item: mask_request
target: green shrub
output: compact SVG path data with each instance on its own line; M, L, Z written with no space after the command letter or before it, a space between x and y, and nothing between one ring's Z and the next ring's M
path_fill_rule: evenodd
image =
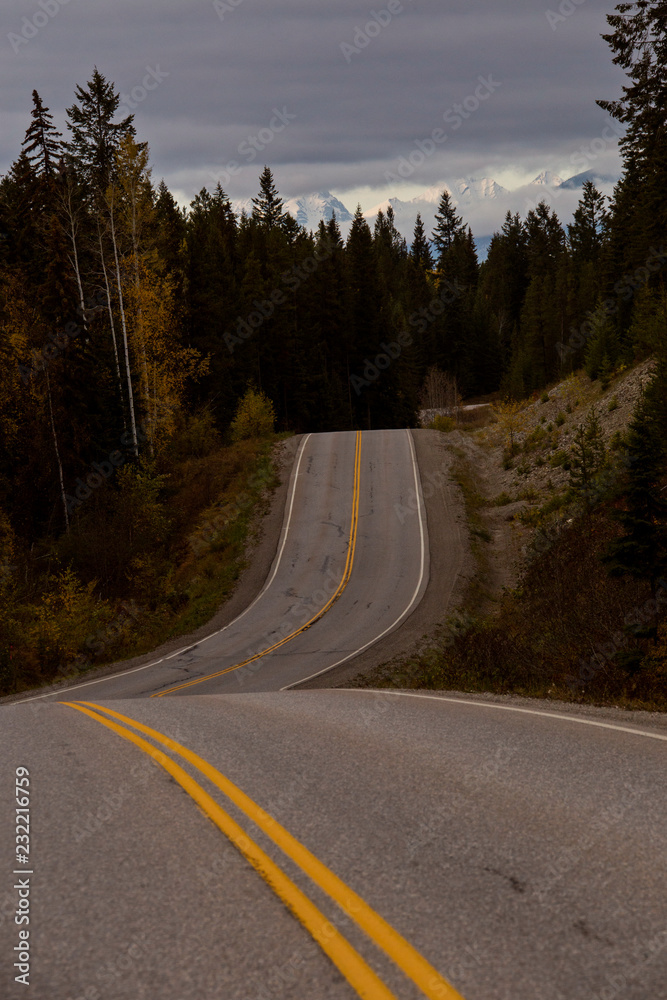
M171 456L176 459L185 459L191 457L205 457L220 447L220 436L215 426L213 416L210 410L205 409L186 417L183 417L170 442L169 448Z
M567 452L559 449L550 459L550 465L553 467L561 467L568 471L570 467L570 458Z
M622 432L617 430L612 436L609 443L609 448L614 451L619 450L626 446L626 442Z
M547 391L543 392L540 398L542 403L544 404L548 402L550 398L548 393L546 392Z
M512 498L506 491L502 491L491 503L495 506L504 506L512 502Z
M617 409L619 405L617 396L613 396L609 402L607 407L609 412L612 412Z
M566 419L564 414L560 411L557 416L555 421L556 425L560 427L565 423ZM572 412L568 403L568 412Z

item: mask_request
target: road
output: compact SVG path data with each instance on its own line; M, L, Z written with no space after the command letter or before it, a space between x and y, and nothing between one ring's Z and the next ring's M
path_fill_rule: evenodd
M52 1000L263 1000L267 998L435 998L453 1000L661 1000L667 955L667 810L663 786L667 728L659 722L591 710L577 714L488 700L404 692L282 690L395 627L417 606L429 570L425 522L416 499L414 453L405 431L307 437L295 464L278 553L263 592L241 619L189 652L146 668L2 707L0 946L0 996ZM29 839L15 843L14 778L18 770L30 813ZM29 986L14 982L14 960L28 953L13 916L29 908ZM395 504L412 505L413 516L397 518ZM279 642L281 646L238 667L237 663Z
M96 698L131 697L280 690L347 660L401 624L417 606L428 584L429 568L427 533L413 441L407 430L306 435L296 457L286 505L283 530L274 563L262 593L234 622L202 641L150 664L85 685L87 694Z

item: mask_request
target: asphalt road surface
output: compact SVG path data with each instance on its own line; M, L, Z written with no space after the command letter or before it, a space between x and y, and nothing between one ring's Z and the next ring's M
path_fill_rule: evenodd
M206 639L148 665L85 684L76 691L88 697L136 697L280 690L346 661L401 624L417 606L428 584L429 568L427 532L413 442L408 430L308 435L303 439L294 466L277 555L262 593L234 622Z
M406 431L310 436L297 457L278 554L263 593L244 615L221 633L169 661L1 708L0 849L0 997L51 1000L229 1000L425 997L442 1000L656 1000L667 997L667 812L664 777L667 730L657 721L612 720L610 713L561 713L491 701L394 692L281 690L359 649L404 620L417 605L428 575L427 537L415 486L414 451ZM398 518L394 507L412 499L414 516Z

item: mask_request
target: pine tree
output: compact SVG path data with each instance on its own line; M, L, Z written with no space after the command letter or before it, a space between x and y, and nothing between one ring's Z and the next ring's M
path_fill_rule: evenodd
M269 167L265 166L260 177L260 190L258 196L252 199L253 208L252 217L263 229L269 231L275 228L281 228L285 226L287 219L287 214L284 210L283 202L279 195L275 185L273 175Z
M113 121L120 103L120 95L115 89L96 68L86 90L78 85L75 95L79 103L68 108L66 112L72 139L64 144L70 158L94 193L104 192L112 176L116 154L124 137L134 137L136 131L133 124L134 116L130 115L119 122Z
M43 105L37 90L32 91L33 109L31 113L32 121L26 132L22 145L29 160L34 166L37 176L49 178L53 175L62 150L60 141L61 133L57 131L53 124L53 117Z
M608 15L607 20L613 31L603 36L614 53L613 62L625 70L629 80L620 99L596 101L599 105L626 128L620 140L624 162L625 174L617 190L618 207L624 209L623 216L630 216L630 231L620 235L621 251L626 260L629 256L634 267L642 265L650 248L660 246L667 228L667 204L664 194L667 183L667 17L663 0L638 0L617 4L615 15ZM624 248L629 242L631 246L630 253Z
M462 220L456 213L449 190L445 189L442 194L435 217L435 225L432 240L437 251L438 265L442 264L444 257L452 247L455 237L466 231Z
M618 516L624 534L611 544L604 558L611 576L629 576L648 580L654 598L659 578L667 573L667 499L665 499L664 480L667 462L667 364L663 353L654 377L637 407L628 433L628 458L627 485Z
M576 264L590 263L595 264L599 261L608 220L608 215L605 208L606 199L597 189L592 180L585 180L583 187L583 194L578 206L574 213L573 222L568 225L569 244Z
M575 432L571 452L570 487L577 497L583 501L588 517L595 502L595 483L600 472L604 466L606 457L604 441L600 421L596 410L593 405L588 413L584 423L579 424Z
M413 240L410 253L413 260L424 270L433 270L433 259L429 243L425 236L424 227L420 212L418 213L416 219L413 236Z

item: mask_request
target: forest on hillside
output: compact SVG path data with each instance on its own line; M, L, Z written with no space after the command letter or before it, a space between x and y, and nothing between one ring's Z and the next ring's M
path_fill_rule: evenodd
M144 581L148 604L155 599L162 566L154 551L168 534L166 504L175 465L232 439L232 420L249 388L271 401L277 431L294 432L415 426L425 374L434 367L454 378L463 397L492 393L519 400L583 365L590 377L608 379L617 368L654 353L658 361L655 383L642 404L637 434L652 443L630 470L644 474L643 538L626 558L628 569L650 560L652 580L664 564L664 502L657 487L664 473L667 432L667 134L667 32L660 4L620 6L606 38L629 79L621 98L598 103L623 126L624 173L609 202L587 181L574 219L565 227L545 201L522 217L509 214L480 265L471 231L444 190L432 234L417 216L410 246L397 232L391 209L378 215L371 229L359 208L345 242L334 218L308 233L286 212L269 167L262 170L251 214L236 217L222 187L200 191L186 210L179 207L164 182L153 182L148 149L130 115L119 119L120 94L97 68L66 110L67 133L60 135L44 96L34 91L22 148L0 184L0 600L0 655L8 657L25 642L26 623L17 607L49 618L43 596L68 585L75 601L115 601L127 591L128 579ZM115 524L118 555L111 560L101 540ZM53 661L64 657L52 622Z

